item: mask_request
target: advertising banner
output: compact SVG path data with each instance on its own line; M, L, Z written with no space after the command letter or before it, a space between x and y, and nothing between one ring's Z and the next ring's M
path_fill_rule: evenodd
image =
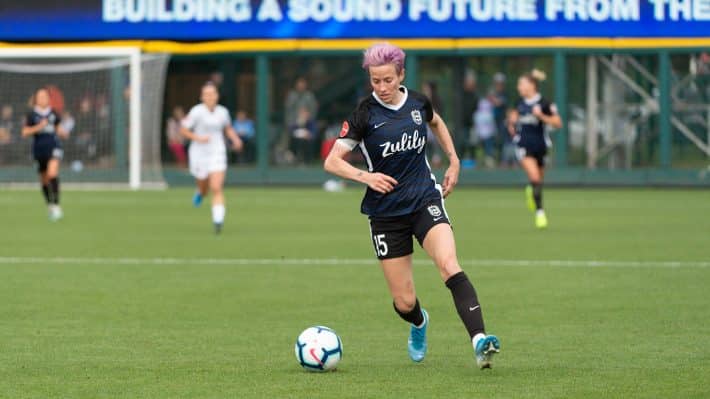
M395 38L533 38L548 37L651 38L710 37L710 0L62 0L23 0L19 1L3 1L0 7L0 41L50 41L139 39L196 40L286 38L302 39Z

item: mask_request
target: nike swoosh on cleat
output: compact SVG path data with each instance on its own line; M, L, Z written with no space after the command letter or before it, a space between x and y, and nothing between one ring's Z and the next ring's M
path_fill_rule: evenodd
M470 306L469 311L473 311L481 307L479 306L481 305L478 305L474 307L471 307Z

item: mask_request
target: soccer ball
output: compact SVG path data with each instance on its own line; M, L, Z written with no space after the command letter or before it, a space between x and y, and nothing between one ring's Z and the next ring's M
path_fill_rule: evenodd
M305 329L298 337L295 346L295 355L300 365L306 370L320 372L334 370L342 357L342 343L335 331L327 327L321 326L315 326Z

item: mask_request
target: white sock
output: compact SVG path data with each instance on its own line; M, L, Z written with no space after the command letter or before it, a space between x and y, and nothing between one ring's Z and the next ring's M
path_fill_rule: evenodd
M478 342L478 341L486 337L486 335L482 333L477 333L472 339L472 344L475 349Z
M224 221L226 210L225 206L222 204L218 205L213 205L212 208L212 218L214 223L222 224Z
M536 215L544 215L545 213L543 209L539 209L536 211Z

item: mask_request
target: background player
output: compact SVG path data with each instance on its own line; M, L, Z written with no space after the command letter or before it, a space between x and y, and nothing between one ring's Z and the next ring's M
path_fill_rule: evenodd
M408 348L410 358L416 362L422 361L427 351L426 332L429 321L428 313L421 308L415 292L412 269L413 234L435 263L446 286L450 289L458 312L471 338L478 365L482 368L490 367L491 356L499 350L499 342L495 336L485 334L482 312L473 286L458 263L454 238L444 206L444 197L451 193L458 180L459 162L448 129L427 98L402 86L405 54L400 48L389 44L377 44L365 51L363 67L369 74L373 94L362 101L343 125L340 138L333 147L324 164L326 171L342 177L363 183L368 186L361 208L362 212L369 215L372 239L393 299L395 310L400 317L411 324ZM443 187L437 184L426 159L426 123L431 129L451 163L443 180ZM358 144L367 161L368 171L357 169L344 159Z
M528 177L529 183L525 190L527 203L530 210L535 212L535 225L539 228L547 228L548 222L543 208L542 193L542 188L544 176L545 158L547 150L551 143L545 131L545 124L558 129L563 125L555 105L542 97L539 91L539 84L547 78L543 71L534 70L530 73L522 76L518 79L518 91L521 97L518 102L515 109L510 112L509 119L509 131L517 145L518 157L521 165Z
M233 150L242 151L243 143L233 129L229 113L226 108L218 104L219 96L217 87L209 81L201 88L201 103L193 107L182 122L181 133L191 141L188 154L190 172L196 179L197 191L193 197L193 203L197 208L210 190L212 194L212 218L216 234L220 233L222 229L226 212L224 201L223 187L227 166L227 158L224 134L229 137Z
M46 201L50 220L57 221L63 217L63 213L59 204L60 195L59 172L60 162L63 156L63 152L59 138L67 139L69 135L60 125L61 117L51 108L49 92L46 88L40 88L34 95L31 102L33 108L27 115L22 131L22 137L33 137L32 152L37 165L43 194Z

